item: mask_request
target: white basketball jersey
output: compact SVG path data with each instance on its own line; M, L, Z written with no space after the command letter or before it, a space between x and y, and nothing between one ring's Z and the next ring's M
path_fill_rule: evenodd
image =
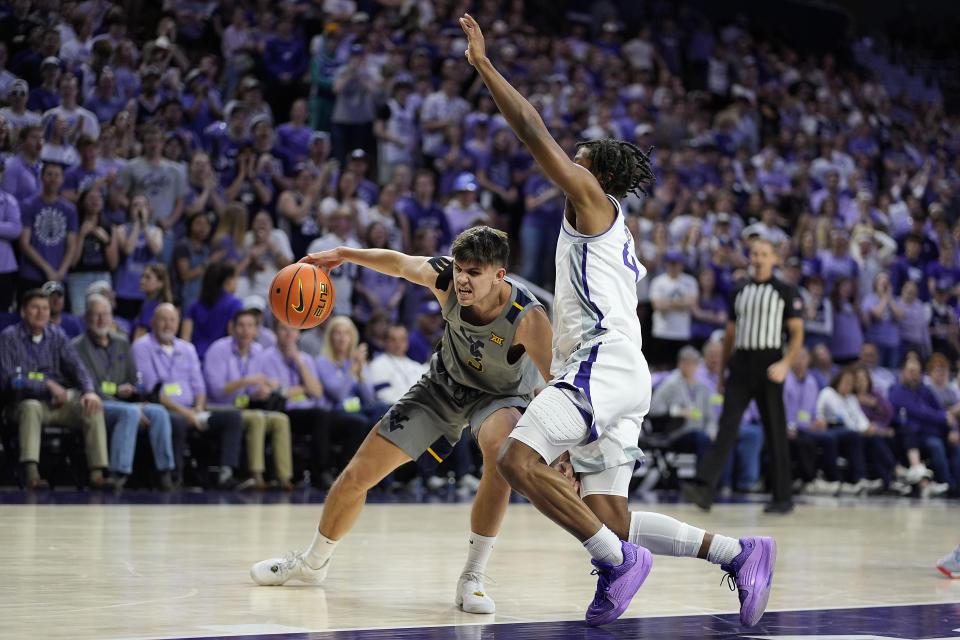
M609 193L607 197L616 209L616 217L608 230L597 236L580 235L564 216L556 250L556 287L553 308L553 325L554 331L552 373L556 374L578 346L609 332L618 332L639 348L642 340L640 324L636 313L637 303L637 284L646 274L646 269L637 259L632 235L626 225L619 203Z

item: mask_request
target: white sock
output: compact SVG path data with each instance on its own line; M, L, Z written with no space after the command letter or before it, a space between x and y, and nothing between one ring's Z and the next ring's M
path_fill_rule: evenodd
M307 565L314 569L318 569L324 565L333 553L338 541L328 539L317 530L314 538L310 546L303 555Z
M468 574L475 574L480 578L485 571L485 568L494 546L496 536L490 537L484 536L471 532L469 537L468 556L461 575Z
M724 536L715 533L708 551L707 558L709 562L716 564L723 564L728 563L741 553L742 549L740 542L736 539Z
M694 527L671 517L662 514L651 512L632 512L629 533L629 542L647 548L652 554L679 557L697 557L706 531Z
M602 526L599 531L583 543L583 545L595 560L609 563L615 566L618 566L623 563L623 557L621 543L620 539L609 529L605 526Z

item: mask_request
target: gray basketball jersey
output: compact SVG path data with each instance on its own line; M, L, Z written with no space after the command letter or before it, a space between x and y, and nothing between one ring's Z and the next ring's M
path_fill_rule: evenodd
M510 297L500 315L488 324L479 326L468 323L461 316L461 307L454 292L450 293L442 311L446 326L442 337L439 358L448 375L459 384L493 395L523 395L532 393L542 379L531 357L525 352L514 362L508 362L508 353L513 342L516 329L524 315L536 306L542 306L536 298L522 285L505 278L512 289Z

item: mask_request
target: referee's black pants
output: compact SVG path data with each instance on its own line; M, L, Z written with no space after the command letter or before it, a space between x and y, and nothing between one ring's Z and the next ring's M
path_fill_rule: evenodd
M755 400L763 423L770 464L768 476L773 502L787 503L792 500L790 457L783 398L783 384L770 381L766 369L783 356L776 350L751 351L739 350L734 353L729 362L729 374L726 380L724 401L716 438L701 460L698 467L698 480L713 492L716 488L736 441L743 415L751 400Z

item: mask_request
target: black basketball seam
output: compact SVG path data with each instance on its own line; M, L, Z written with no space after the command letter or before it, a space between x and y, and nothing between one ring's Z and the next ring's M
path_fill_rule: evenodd
M306 313L304 318L301 322L298 328L302 328L305 323L311 316L313 311L313 302L315 298L318 286L316 273L317 269L315 266L313 270L314 280L314 285L309 305L306 308Z
M299 265L289 283L284 307L285 308L286 324L289 325L291 324L289 316L289 301L293 283L296 281L296 277L303 265Z

